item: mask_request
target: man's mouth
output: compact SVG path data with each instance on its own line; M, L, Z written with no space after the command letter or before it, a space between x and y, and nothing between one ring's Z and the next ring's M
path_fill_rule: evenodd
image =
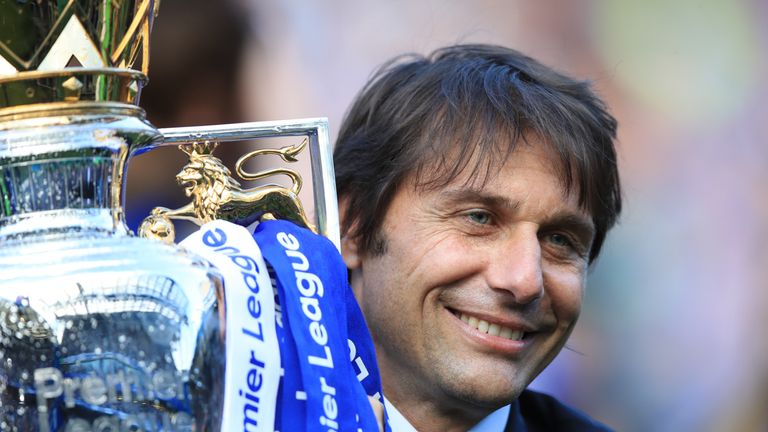
M516 330L480 319L462 312L456 313L460 319L471 327L472 327L481 332L489 335L511 340L520 341L526 333L520 330Z

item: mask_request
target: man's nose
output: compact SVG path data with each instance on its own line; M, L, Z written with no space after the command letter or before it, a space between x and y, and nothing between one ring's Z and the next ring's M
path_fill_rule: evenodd
M492 251L487 271L488 282L492 288L505 290L512 294L517 304L528 304L542 297L544 290L541 248L536 230L532 227L522 227L515 230L507 237L496 251Z

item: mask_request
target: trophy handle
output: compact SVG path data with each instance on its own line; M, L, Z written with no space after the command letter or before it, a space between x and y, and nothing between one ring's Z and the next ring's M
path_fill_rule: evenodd
M287 219L321 234L329 239L340 249L339 217L328 123L326 118L289 120L159 129L163 137L162 142L149 143L133 150L137 154L159 147L178 146L189 156L189 161L176 178L193 201L178 209L156 208L141 224L139 235L170 242L174 240L174 228L170 219L188 220L200 225L215 219L222 219L247 225L257 219ZM236 164L236 172L244 181L280 174L288 176L294 184L291 188L269 185L248 189L241 189L238 181L233 178L227 168L212 153L218 144L223 142L286 136L306 137L299 144L276 149L259 149L242 156ZM315 216L314 224L307 219L297 195L302 183L301 177L293 170L283 167L256 173L245 172L242 166L248 159L265 154L276 154L289 163L297 161L296 156L308 147L310 154Z

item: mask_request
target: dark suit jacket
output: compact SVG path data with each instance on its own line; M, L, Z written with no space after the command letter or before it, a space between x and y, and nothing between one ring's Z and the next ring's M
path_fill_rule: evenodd
M526 389L512 405L509 418L504 432L590 432L594 431L601 432L611 432L610 428L589 418L585 415L561 403L551 396Z

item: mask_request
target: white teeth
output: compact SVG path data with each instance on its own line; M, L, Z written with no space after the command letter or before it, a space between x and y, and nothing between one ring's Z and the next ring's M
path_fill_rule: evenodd
M490 335L495 336L499 336L500 332L500 326L496 324L490 324L487 332Z
M466 314L462 313L458 317L465 323L481 332L507 339L516 340L521 340L524 334L522 331L516 330L493 323L494 324L488 323L488 322Z
M489 324L488 322L483 320L479 320L479 321L477 329L482 332L485 333L487 333L488 332Z
M469 317L467 323L471 326L475 328L478 328L478 319L474 317Z

